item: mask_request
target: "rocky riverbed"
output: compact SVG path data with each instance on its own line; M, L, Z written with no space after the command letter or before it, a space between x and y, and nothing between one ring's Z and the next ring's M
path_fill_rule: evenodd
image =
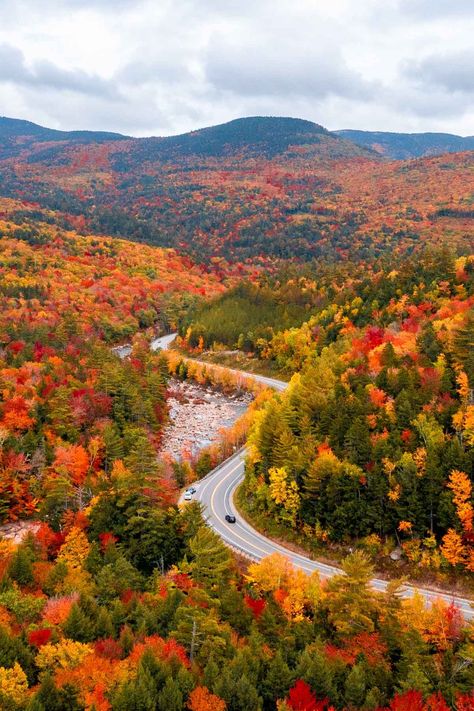
M252 395L248 393L226 395L211 388L204 387L192 382L186 381L170 380L168 402L170 410L170 422L165 431L160 453L179 459L183 451L191 452L193 455L219 438L219 431L232 425L246 410L252 399Z

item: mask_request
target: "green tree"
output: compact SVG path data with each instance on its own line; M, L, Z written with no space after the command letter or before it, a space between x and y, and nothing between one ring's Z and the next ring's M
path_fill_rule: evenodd
M366 631L371 633L374 629L374 625L377 612L377 604L375 596L370 586L370 581L373 574L373 568L368 558L361 552L357 551L345 558L342 565L344 574L335 576L328 581L326 592L326 603L329 621L334 627L337 633L342 636L350 636Z
M34 581L32 563L32 554L30 549L24 546L19 546L13 557L8 570L9 577L20 585L25 586L31 585Z
M183 707L183 695L177 683L170 675L166 680L164 685L158 695L157 709L160 711L180 711Z
M228 584L232 574L233 566L232 557L228 549L216 533L206 526L200 529L194 538L189 541L189 547L192 557L190 565L190 569L193 579L206 586L207 590L212 590L225 587Z
M74 604L71 609L70 613L63 625L64 634L69 638L76 641L86 643L92 641L95 636L94 622L87 616L78 604Z
M345 700L349 707L360 707L363 705L366 694L366 676L364 668L361 664L355 664L346 678L345 685Z

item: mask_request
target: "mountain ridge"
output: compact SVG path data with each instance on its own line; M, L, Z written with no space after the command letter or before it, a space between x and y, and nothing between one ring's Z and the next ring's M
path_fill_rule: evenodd
M406 133L344 129L333 132L361 146L370 148L382 156L398 160L403 160L412 158L427 157L449 153L460 152L474 150L474 136L461 136L454 134L438 132Z
M412 133L344 129L332 131L315 122L300 118L280 116L255 116L241 117L219 124L204 127L176 135L136 137L114 132L87 130L75 130L67 131L48 128L27 120L0 116L0 143L3 157L14 156L24 149L44 142L80 144L107 143L130 141L139 159L173 159L186 158L193 155L204 157L222 157L239 154L272 157L287 152L294 153L301 152L310 156L323 152L328 158L358 157L385 158L399 160L433 156L441 154L474 150L474 136L463 136L440 132L428 132Z

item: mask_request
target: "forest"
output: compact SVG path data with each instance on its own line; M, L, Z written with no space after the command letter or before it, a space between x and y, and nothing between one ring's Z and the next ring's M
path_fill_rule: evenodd
M474 629L454 604L402 596L404 575L471 596L474 550L472 478L474 469L474 253L472 225L472 152L400 162L388 161L307 121L250 119L163 141L106 134L64 133L8 125L0 150L0 526L23 526L23 538L0 537L0 709L18 711L469 711L474 708ZM178 505L180 489L197 480L247 441L249 455L238 499L239 513L277 539L339 564L342 572L329 579L302 572L277 553L257 563L234 554L208 525L199 504ZM193 380L222 390L249 389L256 396L244 416L198 457L171 462L157 455L168 419L169 377ZM245 377L196 359L220 350L243 353L291 382L283 394L262 390ZM178 350L158 354L149 347L152 338L176 330ZM376 592L369 581L381 570L392 579L386 593ZM119 358L113 347L131 343L130 357Z
M382 254L417 251L419 247L449 240L450 244L472 250L472 150L402 162L384 160L376 152L359 146L310 122L293 119L256 117L241 120L168 139L127 139L92 134L88 141L74 135L62 141L47 134L7 137L7 149L0 156L0 195L16 199L23 198L35 204L38 211L53 210L59 225L85 233L107 234L176 249L222 274L230 267L252 270L261 265L271 267L275 261L319 259L332 261L359 258L369 262Z
M217 343L219 334L227 346L245 348L292 377L288 391L271 399L257 415L249 438L251 449L241 503L246 512L273 534L287 533L318 553L332 548L335 555L355 543L374 558L384 560L396 548L410 572L436 571L438 579L464 571L474 572L472 473L474 469L474 256L455 256L447 247L399 260L382 260L363 272L357 264L316 266L312 282L308 276L286 276L269 292L264 280L250 287L240 286L202 306L185 330L181 343L191 351ZM303 325L279 330L269 315L278 314L284 294L302 295L307 315ZM251 313L248 332L241 333L244 313ZM253 334L253 323L265 326Z

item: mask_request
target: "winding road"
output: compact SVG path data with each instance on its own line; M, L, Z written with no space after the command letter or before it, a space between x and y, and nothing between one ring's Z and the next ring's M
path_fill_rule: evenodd
M328 578L341 572L340 568L317 561L296 553L262 535L240 516L233 502L236 489L243 480L246 452L244 447L195 484L196 492L194 499L202 503L208 524L223 540L231 548L238 553L252 560L258 561L274 552L278 552L286 556L294 566L308 573L317 570L321 578ZM401 592L402 596L410 598L417 590L429 604L439 597L443 599L449 604L453 601L467 619L474 619L473 601L464 598L406 584ZM248 378L252 378L276 390L282 391L288 386L285 382L256 374L244 373ZM152 350L167 349L177 334L170 334L152 341ZM373 588L378 591L385 591L389 582L385 580L374 578L371 582ZM224 520L227 513L236 516L236 524L230 524Z

